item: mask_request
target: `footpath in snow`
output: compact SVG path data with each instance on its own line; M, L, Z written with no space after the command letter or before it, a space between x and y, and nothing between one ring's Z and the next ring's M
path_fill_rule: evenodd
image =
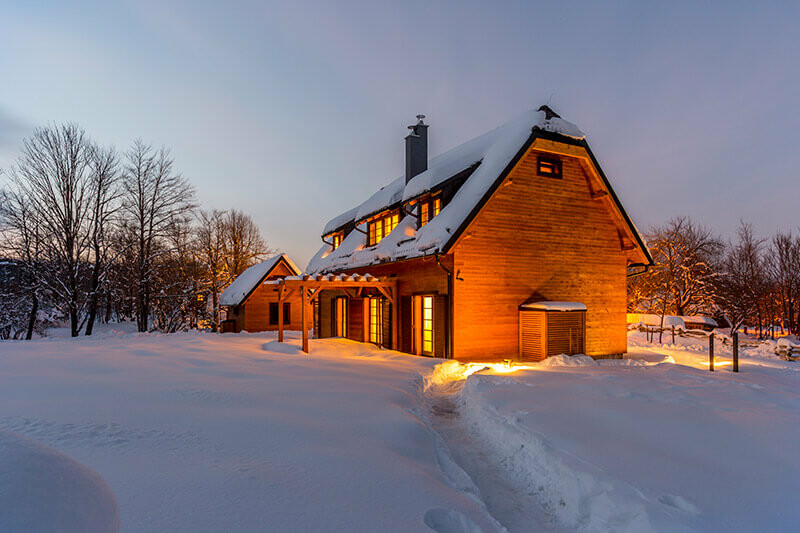
M742 350L739 375L732 373L724 358L731 357L727 348L718 348L721 366L714 374L707 370L707 354L701 341L682 339L680 344L653 346L634 333L630 340L632 359L597 362L585 357L558 357L520 369L446 362L435 369L425 386L432 426L440 433L455 459L474 480L491 514L511 531L547 530L620 531L793 531L800 523L800 508L787 502L787 496L800 491L800 364L780 360L764 347Z

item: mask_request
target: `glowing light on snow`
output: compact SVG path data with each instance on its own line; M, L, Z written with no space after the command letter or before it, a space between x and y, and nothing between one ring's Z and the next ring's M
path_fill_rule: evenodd
M436 366L433 371L429 379L430 383L436 385L440 385L449 382L467 379L472 374L483 371L499 374L507 374L515 372L519 370L533 370L538 367L526 365L519 365L509 361L502 363L469 363L463 364L454 360L450 360Z

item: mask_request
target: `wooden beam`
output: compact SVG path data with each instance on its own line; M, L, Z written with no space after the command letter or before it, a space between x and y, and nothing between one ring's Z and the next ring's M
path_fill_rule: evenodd
M365 297L362 301L362 331L364 342L370 342L369 335L369 299Z
M278 342L284 342L284 337L283 310L282 312L284 299L286 298L285 289L284 285L280 283L279 288L278 311Z
M399 351L400 349L398 344L399 340L399 313L398 306L399 302L397 296L397 288L396 285L392 289L391 307L392 311L392 315L391 319L392 323L392 349Z
M302 339L302 351L308 354L309 352L308 340L307 317L307 293L305 289L301 289L301 317Z

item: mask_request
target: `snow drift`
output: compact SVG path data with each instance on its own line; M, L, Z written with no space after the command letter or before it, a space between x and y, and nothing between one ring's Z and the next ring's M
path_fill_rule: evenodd
M16 433L0 430L0 530L6 533L21 533L55 531L66 533L73 532L87 532L102 533L119 531L120 525L119 509L114 494L100 475L56 450Z

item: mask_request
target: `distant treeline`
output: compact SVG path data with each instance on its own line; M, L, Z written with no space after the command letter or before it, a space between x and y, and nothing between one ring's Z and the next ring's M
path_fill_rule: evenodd
M37 129L24 143L15 164L5 170L7 185L0 196L0 338L29 338L52 325L67 321L72 335L91 334L97 322L136 320L139 331L157 330L168 332L204 325L216 329L219 323L218 297L221 290L241 272L271 252L250 216L238 211L199 210L192 184L176 170L168 148L157 148L138 140L124 153L97 144L76 124L63 124Z
M800 334L800 236L792 235L791 231L779 232L767 240L755 237L751 224L742 222L733 241L726 242L709 230L695 223L687 217L671 219L666 225L651 228L647 236L648 244L655 262L648 272L628 278L628 307L631 312L684 315L701 314L722 319L734 328L748 327L762 337L778 332Z

